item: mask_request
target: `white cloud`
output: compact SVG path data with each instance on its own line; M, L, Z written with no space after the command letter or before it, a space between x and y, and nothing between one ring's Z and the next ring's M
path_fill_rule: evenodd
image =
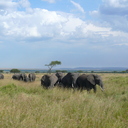
M111 55L115 52L115 56L123 56L122 51L127 58L126 54L128 45L128 13L126 13L127 9L126 7L127 5L125 0L121 4L121 0L114 0L110 1L104 0L104 3L100 6L99 10L96 10L90 13L98 17L98 20L93 22L90 18L90 21L84 20L77 15L72 15L75 14L53 11L49 11L45 9L37 8L31 8L31 4L30 4L29 0L18 0L18 2L14 2L14 0L1 0L0 3L0 48L3 52L7 53L6 56L1 59L6 59L2 61L4 66L9 63L9 67L11 61L14 67L13 59L15 61L17 55L17 62L21 61L21 67L23 66L22 62L24 62L24 66L30 66L32 62L26 62L32 60L33 62L37 62L43 63L48 61L54 58L63 61L67 62L67 66L69 66L69 60L71 67L73 62L76 66L75 60L78 59L80 63L84 63L81 65L90 65L95 66L96 63L101 63L101 58L106 61L102 65L107 65L108 67L108 62L114 61L113 58L110 60ZM84 13L84 9L77 3L70 1L79 11ZM84 52L85 58L92 58L88 61L85 61L82 57ZM75 61L72 61L72 56L74 55L78 56L73 59ZM94 55L97 56L98 60L97 59L92 62L92 59L95 59ZM30 58L33 53L36 53L35 57ZM64 60L61 60L62 56L66 56ZM56 0L47 1L52 3ZM123 57L122 60L128 60ZM66 51L70 51L70 55ZM43 62L41 61L42 57L43 57ZM48 56L42 56L48 54ZM113 63L117 65L117 62ZM87 16L86 20L88 18L88 14ZM94 16L92 19L94 20ZM4 61L8 60L8 62ZM70 6L71 4L67 5Z
M83 44L87 42L101 42L105 40L111 40L109 39L120 41L119 37L123 37L124 38L123 42L124 41L128 40L128 34L124 32L120 32L119 30L113 30L113 29L110 24L109 27L102 27L102 25L96 25L93 23L88 23L79 18L72 15L73 14L59 12L53 11L49 11L45 9L38 9L40 8L31 9L31 12L28 12L27 9L30 8L30 3L26 0L22 0L18 3L21 5L25 8L28 8L24 11L19 11L9 12L5 14L1 14L0 17L0 32L1 36L5 37L12 38L16 40L20 40L25 41L29 39L30 40L34 39L33 42L37 42L43 40L52 40L60 42L77 42L77 40L81 40L83 41L79 44ZM98 14L98 11L95 11L96 14ZM22 1L26 1L25 3Z
M7 1L3 0L0 0L0 10L4 10L11 11L17 10L16 9L18 5L18 3L16 2L11 1L13 0L5 0Z
M104 2L100 7L99 9L101 14L110 15L127 15L128 13L128 0L104 0Z
M77 9L83 13L84 13L84 9L80 6L81 5L71 0L71 2Z
M128 0L102 0L109 6L111 6L117 8L119 7L120 8L124 7L122 8L127 7L128 7Z
M1 28L2 28L1 31L3 34L4 35L19 37L23 38L36 36L37 37L50 37L48 36L53 37L56 33L60 34L59 33L61 30L63 22L67 21L66 20L66 18L55 12L51 12L43 9L33 9L33 13L21 12L16 11L11 13L9 13L6 15L2 15L0 16Z
M115 45L120 46L128 46L128 43L121 43L117 44L113 44Z
M0 14L6 14L12 12L17 11L18 8L23 9L24 7L27 11L31 11L31 7L29 6L31 6L29 0L18 0L18 2L14 2L13 0L5 0L7 1L3 0L0 0Z
M107 27L111 28L111 31L115 31L120 32L118 31L125 33L127 33L128 31L128 0L102 0L104 1L103 4L101 4L98 10L95 10L90 13L92 16L97 17L102 21L102 25L105 26L109 26Z
M25 8L30 8L30 2L27 0L21 0L17 3L19 3L19 5Z
M66 40L66 38L73 37L73 35L76 39L76 34L79 39L79 32L82 32L80 36L83 38L88 37L84 35L88 33L88 32L95 33L93 34L103 36L109 34L110 28L104 28L96 26L92 24L88 24L84 21L78 18L73 16L74 15L68 14L58 13L54 11L50 11L43 9L33 9L33 13L21 12L16 11L12 13L8 13L7 15L1 15L0 22L2 23L1 26L4 29L1 29L1 32L6 36L14 36L18 38L20 38L19 37L24 39L30 37L46 38L61 39L63 36Z
M82 23L85 23L83 21L78 18L77 18L70 16L66 19L68 20L64 23L63 30L66 32L72 33L72 32L76 31L76 29L80 26L81 26Z
M50 3L55 3L56 0L43 0L41 1L46 1Z

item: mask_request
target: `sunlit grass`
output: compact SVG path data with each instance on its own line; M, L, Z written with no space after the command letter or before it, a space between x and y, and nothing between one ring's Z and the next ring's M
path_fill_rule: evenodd
M3 128L127 128L128 124L128 74L100 74L103 79L105 87L105 91L103 93L97 85L97 92L95 95L92 90L90 94L85 91L81 92L77 91L64 89L56 87L53 89L47 90L43 89L40 85L40 81L42 74L38 74L35 82L27 83L21 81L11 80L11 74L5 74L5 79L0 81L0 127Z

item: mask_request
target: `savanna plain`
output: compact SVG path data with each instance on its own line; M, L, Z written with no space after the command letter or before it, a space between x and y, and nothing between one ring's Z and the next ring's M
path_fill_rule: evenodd
M43 74L40 73L35 75L37 76L36 81L26 83L22 81L18 81L11 79L13 74L4 74L4 79L0 81L0 128L127 128L128 126L128 74L121 74L103 73L99 74L103 80L105 89L104 92L101 91L99 86L97 86L97 91L96 95L93 90L88 94L86 90L81 92L79 91L75 91L72 89L64 89L57 87L47 90L43 89L41 86L40 80Z

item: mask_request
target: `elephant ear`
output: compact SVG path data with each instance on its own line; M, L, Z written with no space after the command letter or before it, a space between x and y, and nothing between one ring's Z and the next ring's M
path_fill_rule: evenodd
M87 77L87 81L88 81L93 85L95 85L95 83L96 85L95 80L93 75L88 75Z
M44 81L46 80L48 76L46 75L45 74L42 78L43 82Z

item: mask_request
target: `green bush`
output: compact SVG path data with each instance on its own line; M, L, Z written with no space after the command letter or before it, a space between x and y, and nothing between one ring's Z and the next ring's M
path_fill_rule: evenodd
M10 72L13 73L20 73L20 70L18 69L11 69Z

